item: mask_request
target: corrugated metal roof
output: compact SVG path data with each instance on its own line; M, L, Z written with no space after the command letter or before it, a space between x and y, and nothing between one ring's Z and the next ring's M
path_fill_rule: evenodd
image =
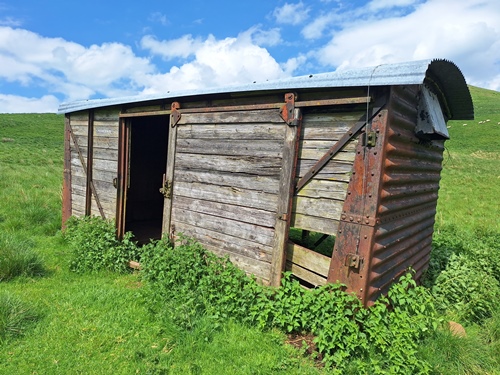
M424 60L393 64L384 64L373 67L361 68L345 71L317 74L243 85L228 86L203 89L167 92L153 95L142 95L117 98L86 100L67 103L61 103L57 113L69 113L88 109L173 98L177 99L187 97L226 93L240 93L262 91L311 89L319 88L355 87L405 85L410 84L422 84L426 78L436 83L443 93L452 119L474 119L474 114L471 96L462 73L456 65L450 61L438 59L439 60Z

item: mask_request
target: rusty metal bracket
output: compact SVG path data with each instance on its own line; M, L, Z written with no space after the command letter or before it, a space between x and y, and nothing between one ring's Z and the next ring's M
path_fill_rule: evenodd
M365 217L358 215L343 213L341 216L341 221L361 224L363 225L374 226L378 223L377 222L376 218L372 217L369 217L365 216Z
M285 105L281 106L280 113L281 118L285 121L287 125L292 126L298 126L302 119L302 115L300 111L295 107L295 101L297 98L297 94L293 93L286 93L285 96Z
M172 182L167 179L165 173L163 177L163 182L162 186L159 190L159 191L165 198L170 199L171 199L172 193Z
M323 157L316 162L314 166L310 168L298 182L295 189L296 193L300 191L339 151L353 138L371 121L382 111L386 104L384 102L377 110L368 120L365 120L365 116L353 126L352 126L350 130L343 135L341 139L336 142L324 155Z
M364 262L364 258L359 256L358 254L353 254L351 253L346 255L345 264L346 267L349 267L354 269L358 269L362 268Z
M176 102L173 102L171 105L171 127L173 128L177 125L181 118L181 114L179 111L180 107L180 103Z
M377 133L374 131L370 131L365 133L365 143L367 147L375 147L376 145L377 137Z

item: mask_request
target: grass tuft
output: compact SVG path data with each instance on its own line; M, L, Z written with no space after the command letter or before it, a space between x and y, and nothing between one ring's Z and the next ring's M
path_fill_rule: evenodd
M34 243L28 239L21 239L14 235L6 233L0 233L0 281L7 281L20 276L30 277L35 276L40 276L44 274L44 267L42 259L33 249Z
M0 293L0 343L3 343L9 339L19 337L23 335L39 318L39 314L36 313L33 308L26 304L22 300L7 293Z

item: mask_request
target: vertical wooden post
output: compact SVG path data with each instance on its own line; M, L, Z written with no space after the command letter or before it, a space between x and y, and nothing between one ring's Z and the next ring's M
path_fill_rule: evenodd
M275 228L271 268L270 284L276 287L280 285L282 274L285 268L286 262L286 252L291 219L293 197L295 184L295 176L298 157L298 152L299 142L302 125L302 114L299 108L294 108L295 94L289 93L285 95L286 104L282 110L282 116L287 124L286 126L282 160L277 211L277 218Z
M129 141L130 135L129 133L130 127L126 120L122 118L119 124L119 133L118 156L118 168L116 182L117 193L116 216L116 221L117 235L118 239L122 239L125 233L125 224L126 202L128 179L129 155Z
M181 116L179 111L180 105L177 101L171 104L170 127L168 137L167 159L166 170L164 181L164 185L162 189L164 196L164 205L162 229L162 237L166 236L172 241L174 240L173 235L173 229L171 226L171 220L174 176L177 134L177 124Z
M94 129L94 112L92 109L88 111L88 131L87 150L87 154L86 191L86 195L85 216L91 216L92 198L93 169L93 151Z
M64 230L66 221L71 217L72 213L72 201L71 186L72 182L71 175L71 136L70 119L69 115L65 115L64 146L64 166L63 179L62 202L62 227Z

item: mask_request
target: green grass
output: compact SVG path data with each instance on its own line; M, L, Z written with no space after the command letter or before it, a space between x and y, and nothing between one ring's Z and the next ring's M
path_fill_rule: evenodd
M441 226L455 225L469 231L478 227L489 228L500 232L500 221L497 216L500 211L500 147L500 92L471 87L471 93L473 97L475 109L475 120L467 121L452 121L448 123L450 136L450 140L446 142L446 148L444 166L442 173L441 188L439 193L438 210L436 219L438 231Z
M13 251L16 255L33 252L43 267L43 277L37 272L18 272L8 282L0 281L0 289L21 304L28 302L33 310L40 313L37 317L38 321L26 319L22 327L22 335L6 335L0 346L0 374L222 374L316 374L320 372L315 363L284 343L287 336L278 332L266 332L232 323L219 327L211 327L211 320L200 316L191 330L181 329L176 323L167 319L156 321L145 305L139 292L141 284L136 274L122 275L104 272L80 275L69 271L71 255L59 231L61 223L61 194L62 182L64 117L48 114L26 114L12 115L2 114L0 118L0 237L0 245ZM8 306L2 298L0 309L7 311Z
M191 329L181 328L175 321L155 319L141 299L141 284L137 274L119 275L112 273L77 274L69 271L70 255L59 231L61 220L61 195L63 160L63 117L49 114L10 115L2 114L0 118L0 247L16 254L35 255L37 266L30 272L30 260L7 281L0 281L1 296L7 295L15 304L0 298L0 311L24 311L28 313L18 324L20 334L4 334L0 347L0 374L302 374L329 373L285 343L286 336L276 331L265 332L230 322L221 326L213 326L213 320L198 316ZM436 231L445 235L457 230L466 233L463 238L488 232L499 233L500 155L500 93L471 87L477 119L470 121L449 121L451 140L446 142L446 152L436 219ZM495 312L481 324L466 325L467 338L457 338L442 331L419 347L420 355L433 365L435 374L500 374L500 312Z

